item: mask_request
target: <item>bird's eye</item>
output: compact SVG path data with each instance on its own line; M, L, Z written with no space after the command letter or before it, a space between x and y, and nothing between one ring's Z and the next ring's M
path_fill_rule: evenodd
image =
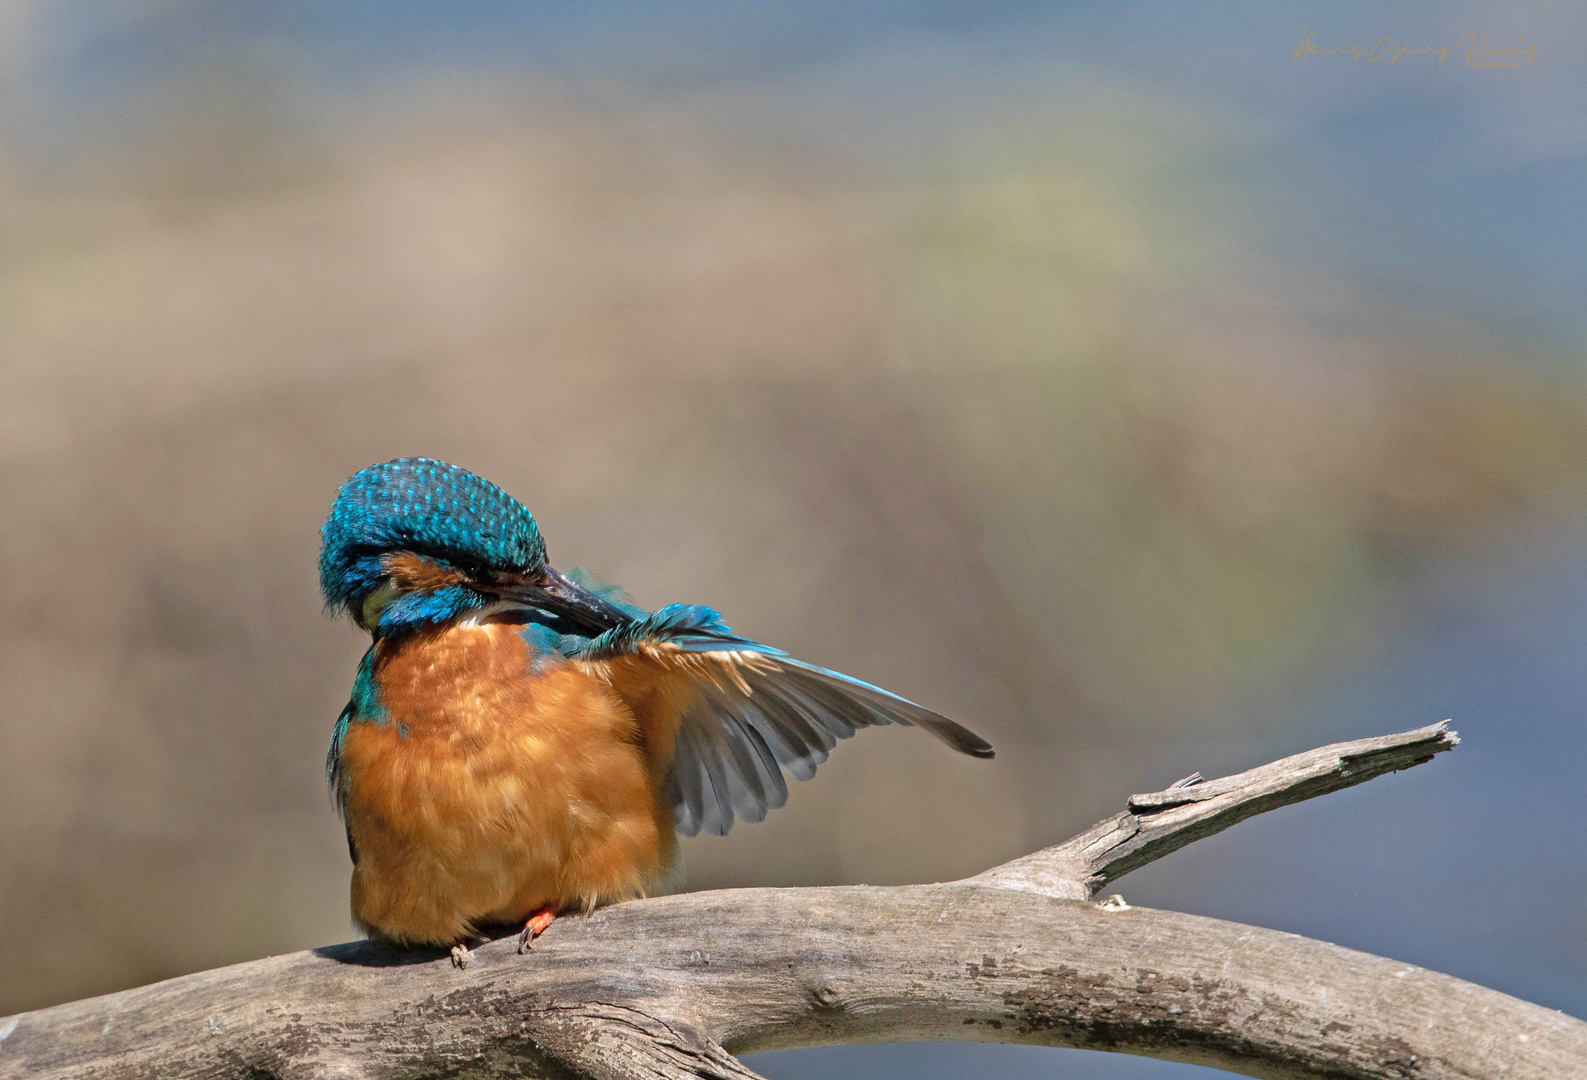
M363 628L374 634L381 613L386 606L400 594L400 590L390 576L382 578L380 585L366 596L362 604L358 621Z

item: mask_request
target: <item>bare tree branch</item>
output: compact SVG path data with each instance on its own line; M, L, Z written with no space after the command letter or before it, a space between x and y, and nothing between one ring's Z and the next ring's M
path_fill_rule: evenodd
M1446 721L1408 732L1330 745L1210 782L1195 774L1160 792L1131 796L1127 810L1100 822L1072 839L981 873L968 881L1074 899L1089 899L1114 880L1192 842L1214 834L1256 814L1359 784L1385 773L1410 768L1458 745L1459 740Z
M560 919L525 957L510 937L481 947L465 972L438 953L400 954L371 943L355 943L248 963L0 1020L0 1077L388 1078L469 1075L590 1078L753 1077L728 1053L862 1040L953 1039L1092 1047L1208 1064L1263 1077L1567 1079L1587 1075L1587 1023L1450 977L1298 936L1188 915L1042 895L1036 872L1065 883L1104 881L1251 814L1414 764L1455 743L1444 726L1312 752L1240 775L1131 800L1137 831L1098 832L962 882L894 888L757 889L699 893L617 905L586 919Z

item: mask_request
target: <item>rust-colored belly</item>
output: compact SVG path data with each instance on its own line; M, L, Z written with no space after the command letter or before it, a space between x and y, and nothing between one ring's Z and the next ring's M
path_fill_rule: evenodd
M541 908L582 909L639 894L658 880L675 847L670 810L654 789L636 719L604 683L558 657L532 671L529 646L513 626L486 623L381 643L373 676L385 720L351 723L341 747L347 820L357 857L352 880L352 916L371 935L408 943L452 944L482 925L520 922Z

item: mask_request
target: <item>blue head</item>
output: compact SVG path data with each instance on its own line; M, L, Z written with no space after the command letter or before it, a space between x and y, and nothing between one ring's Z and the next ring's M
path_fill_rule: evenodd
M328 610L347 613L377 637L443 623L474 610L502 602L524 608L529 619L569 632L601 631L629 616L563 577L547 565L545 546L530 511L501 488L466 470L433 458L401 458L362 469L341 486L321 531L320 583Z
M492 601L492 594L473 587L533 582L546 568L545 547L533 517L523 505L496 485L466 470L438 460L418 457L398 459L361 470L342 485L321 531L320 582L328 609L346 612L372 632L389 632L443 621Z

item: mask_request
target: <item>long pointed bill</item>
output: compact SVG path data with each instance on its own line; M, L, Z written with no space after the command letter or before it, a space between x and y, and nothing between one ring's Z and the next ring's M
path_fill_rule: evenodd
M631 615L593 592L574 583L554 569L546 566L541 584L504 586L490 590L502 598L524 604L552 617L554 629L586 636L595 636L607 630L634 621Z

